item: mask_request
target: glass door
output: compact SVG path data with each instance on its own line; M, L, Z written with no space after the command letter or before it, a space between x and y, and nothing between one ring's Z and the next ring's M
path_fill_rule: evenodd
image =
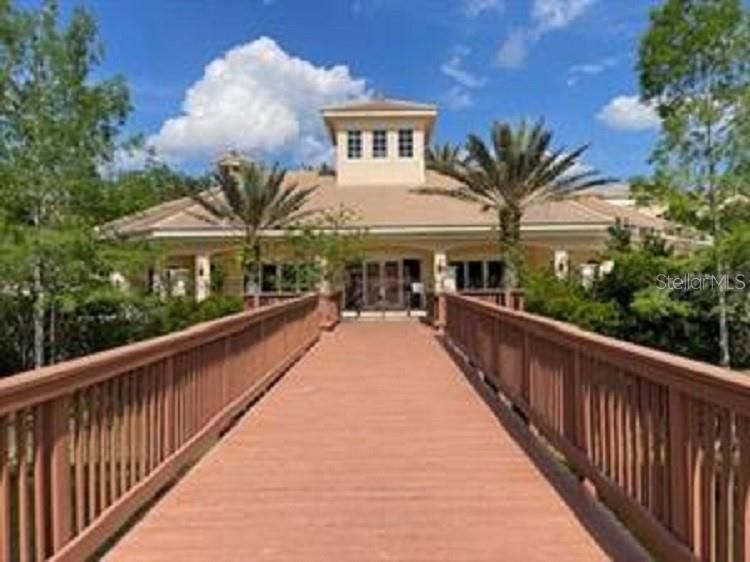
M400 272L400 263L397 261L387 261L382 264L382 283L383 307L389 309L396 309L402 307L402 288Z
M365 308L378 308L381 298L381 264L378 262L366 262L365 267Z

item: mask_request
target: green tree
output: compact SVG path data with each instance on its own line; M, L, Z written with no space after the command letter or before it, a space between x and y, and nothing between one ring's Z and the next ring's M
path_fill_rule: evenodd
M108 267L99 251L100 245L93 230L95 219L86 212L92 197L100 197L100 170L115 154L120 128L130 108L127 87L121 78L100 81L92 78L92 70L101 62L102 50L98 40L96 22L86 10L75 8L64 26L60 22L58 2L45 0L38 9L26 10L14 8L8 1L0 1L0 207L4 225L0 245L0 282L5 290L29 297L33 304L33 349L31 365L39 366L52 359L45 349L50 334L46 334L50 303L65 293L75 296L86 283L108 281Z
M546 199L563 197L585 188L603 185L612 181L601 177L596 170L581 168L580 158L588 146L583 146L570 151L552 148L552 132L546 129L542 120L532 125L523 120L517 127L501 122L494 123L491 129L489 145L477 135L469 135L465 147L466 155L461 157L456 150L444 147L429 153L428 165L433 169L458 181L460 186L449 189L428 187L417 191L424 193L444 195L481 206L483 211L495 213L498 221L500 245L506 256L506 287L513 288L518 286L522 257L520 245L521 221L524 211L529 205Z
M185 188L191 189L206 183L207 178L192 176L176 170L164 163L157 160L148 159L143 167L132 169L116 169L105 176L99 189L102 196L90 199L86 211L99 219L101 223L114 220L124 216L133 214L170 200L176 199L184 195Z
M262 252L262 236L269 231L284 229L294 224L309 213L304 207L315 187L299 188L296 184L286 182L286 171L275 166L269 169L260 164L243 161L235 170L221 166L213 178L214 187L208 190L195 191L191 194L193 198L215 216L234 222L243 229L242 267L253 284L257 302L261 288Z
M357 214L343 206L322 211L291 230L288 241L294 261L301 267L306 267L308 271L308 283L320 285L324 291L335 292L343 288L348 267L362 261L367 240L367 231L356 225Z
M441 144L437 143L427 149L426 158L433 168L434 169L441 167L452 167L459 163L461 159L461 148L448 142Z
M662 120L662 135L653 155L656 171L651 191L656 198L666 203L669 214L710 235L714 241L714 267L719 276L727 273L723 239L734 227L725 210L735 206L727 203L747 189L747 183L740 181L742 169L747 167L747 125L750 79L750 16L740 0L667 0L652 11L649 28L641 40L638 65L642 97L645 102L655 105ZM720 287L718 291L720 364L729 365L731 360L726 289Z

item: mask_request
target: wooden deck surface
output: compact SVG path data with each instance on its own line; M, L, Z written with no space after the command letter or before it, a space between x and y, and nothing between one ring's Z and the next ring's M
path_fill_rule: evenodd
M113 561L185 562L262 561L534 561L636 560L639 555L605 520L578 486L549 479L555 468L524 451L524 430L513 429L512 422L501 423L428 329L414 322L362 322L342 325L295 365L280 383L236 425L228 435L131 529L106 557Z

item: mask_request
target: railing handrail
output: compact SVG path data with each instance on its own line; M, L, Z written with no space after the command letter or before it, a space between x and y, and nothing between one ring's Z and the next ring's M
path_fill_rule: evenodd
M318 297L314 293L290 300L200 323L179 331L117 347L40 368L26 371L0 379L0 415L74 391L168 356L176 354L183 350L215 340L288 309L301 306Z
M660 372L644 371L638 374L662 384L672 385L699 398L705 398L704 387L718 387L731 394L727 399L734 402L739 392L744 399L750 399L750 377L732 370L670 353L585 330L572 324L526 312L498 306L458 294L447 294L448 299L460 299L463 304L495 316L500 316L516 324L546 337L552 337L562 343L585 348L587 353L600 355L610 361L614 359L623 365L632 368L633 361ZM700 385L700 390L688 383Z

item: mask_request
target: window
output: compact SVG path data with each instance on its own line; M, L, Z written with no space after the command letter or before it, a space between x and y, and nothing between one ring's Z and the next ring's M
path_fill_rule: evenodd
M399 157L404 158L413 158L413 131L410 129L402 129L398 131L398 149Z
M499 289L503 287L504 265L501 261L487 261L487 278L486 289Z
M480 290L484 289L484 280L483 261L469 261L467 264L467 273L466 280L468 289L476 290Z
M505 265L502 261L492 260L485 261L461 261L451 262L450 266L455 272L456 289L459 291L468 290L480 290L499 289L503 287Z
M362 156L362 134L360 130L349 130L347 133L347 154L349 159L360 159Z
M262 269L261 292L277 292L279 289L278 284L279 280L277 264L269 264L267 263L262 265Z
M373 158L387 158L387 130L374 130L372 133L372 154Z
M455 278L456 289L460 291L465 289L466 284L465 279L464 262L452 262L448 265L453 271Z

